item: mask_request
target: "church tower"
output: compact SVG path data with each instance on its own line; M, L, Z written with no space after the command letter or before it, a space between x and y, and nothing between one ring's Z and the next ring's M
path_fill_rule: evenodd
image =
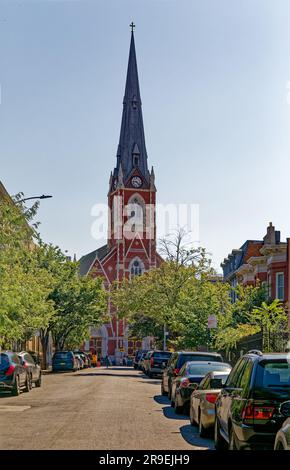
M115 166L111 173L109 181L108 200L109 217L108 228L108 239L106 245L81 258L80 263L80 270L82 275L88 274L102 276L107 290L114 281L121 281L126 278L131 278L155 267L160 264L161 258L156 252L156 223L155 212L156 196L155 177L153 168L149 171L142 112L142 106L139 83L133 26L132 22L131 39L123 105L121 127ZM97 350L101 356L107 355L114 356L117 362L125 354L131 355L137 349L142 347L142 343L131 340L128 336L128 329L124 320L117 320L116 312L109 306L111 322L93 333L89 347Z

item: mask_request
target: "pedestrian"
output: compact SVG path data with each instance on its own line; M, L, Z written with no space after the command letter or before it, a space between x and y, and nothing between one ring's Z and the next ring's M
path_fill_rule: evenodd
M108 356L108 354L105 358L105 364L107 369L108 369L110 364L110 360Z

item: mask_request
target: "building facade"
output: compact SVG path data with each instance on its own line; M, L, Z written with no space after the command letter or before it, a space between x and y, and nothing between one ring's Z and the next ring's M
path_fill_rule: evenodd
M264 285L267 289L269 299L278 299L284 302L288 302L289 296L289 262L287 254L287 242L281 242L280 231L277 231L271 222L267 228L267 232L262 240L248 240L238 249L234 249L223 262L221 266L223 270L224 280L229 282L233 288L239 283L245 285L255 285L259 282ZM233 302L236 294L232 292Z
M102 276L105 289L110 290L112 283L118 281L138 275L159 265L162 259L156 251L156 223L155 214L156 194L155 177L153 167L149 172L142 113L142 107L138 75L134 36L132 30L126 82L120 135L115 167L111 173L109 181L108 200L109 219L107 244L84 256L80 260L80 275ZM150 339L140 340L128 337L128 328L125 320L118 320L113 305L108 304L110 322L97 329L92 328L90 342L86 344L86 349L95 350L102 357L108 355L118 362L124 354L132 355L136 349L150 347Z

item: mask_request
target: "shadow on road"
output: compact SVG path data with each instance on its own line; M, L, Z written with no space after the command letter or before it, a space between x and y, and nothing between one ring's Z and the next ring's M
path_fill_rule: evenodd
M180 433L186 442L190 444L191 445L201 447L205 449L206 450L214 450L214 444L212 440L211 439L201 438L198 431L198 428L189 424L185 425L180 428Z
M158 385L158 382L157 382L153 380L147 379L146 381L146 385L147 383L149 384ZM144 381L139 380L138 382L144 384ZM142 378L144 377L140 377L138 378Z
M204 439L199 436L198 428L190 424L186 424L181 426L179 432L185 441L191 445L203 448L206 450L209 449L214 450L214 445L212 439ZM154 401L161 405L165 405L162 408L162 412L167 419L171 419L187 421L189 420L188 416L183 414L176 414L174 410L170 405L169 399L165 396L157 395L153 397Z
M170 403L169 399L165 396L159 395L157 395L153 397L155 402L156 401L159 404L165 405L169 405Z
M106 376L120 378L137 378L136 375L130 374L125 374L127 375L122 374L110 373L110 372L109 368L107 372L92 372L77 374L72 375L72 377L76 377L79 378L91 376L101 377Z

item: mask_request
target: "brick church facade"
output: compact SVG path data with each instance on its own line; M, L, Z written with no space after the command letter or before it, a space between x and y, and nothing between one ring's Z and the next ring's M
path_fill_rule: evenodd
M113 282L138 275L159 265L162 260L156 251L156 225L155 212L156 196L155 177L153 168L149 171L143 123L142 109L133 29L132 30L121 126L120 137L117 152L116 165L110 176L108 196L109 219L107 244L84 256L80 260L80 275L102 276L104 287L109 291ZM130 338L127 325L125 320L117 320L113 307L109 304L110 322L97 329L92 328L90 341L86 343L85 349L96 350L101 357L108 355L118 363L125 354L130 356L138 349L147 346L142 340Z

